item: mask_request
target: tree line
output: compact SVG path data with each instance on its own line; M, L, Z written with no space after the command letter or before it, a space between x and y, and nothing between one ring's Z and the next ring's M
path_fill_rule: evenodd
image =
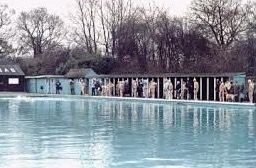
M168 10L150 4L146 7L136 6L133 0L76 0L74 4L76 9L70 16L68 25L59 16L52 14L45 8L37 8L30 11L17 14L6 5L0 3L0 58L2 63L9 61L20 64L27 75L51 74L65 74L70 68L93 68L99 73L146 73L179 72L187 73L192 72L246 72L251 75L256 75L256 61L255 57L256 49L256 22L255 3L236 0L192 0L187 16L181 17L175 17L168 14Z

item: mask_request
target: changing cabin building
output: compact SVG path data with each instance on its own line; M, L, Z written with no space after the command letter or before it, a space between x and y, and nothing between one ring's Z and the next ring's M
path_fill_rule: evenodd
M181 73L172 73L150 74L120 74L100 75L98 76L104 85L109 81L110 81L116 85L119 81L126 81L129 83L129 87L131 87L132 80L141 80L146 81L147 85L152 80L157 83L157 87L155 92L156 98L163 98L163 89L164 79L170 79L175 89L178 81L180 82L185 81L185 82L190 81L192 82L194 78L196 79L199 84L199 89L198 96L199 100L210 100L215 101L218 99L217 92L217 81L224 81L222 82L231 81L236 85L243 86L245 87L246 83L246 74L242 72L235 73L187 73L189 74ZM174 97L176 96L174 91Z
M11 92L24 92L25 90L25 75L24 73L18 65L13 65L9 64L11 65L0 65L0 91Z
M131 86L132 80L144 80L148 85L151 80L157 82L156 94L155 92L156 98L163 98L163 89L164 79L170 79L175 89L178 81L180 82L185 81L192 81L195 77L199 84L199 89L198 96L199 100L218 100L217 81L233 81L234 84L245 87L246 83L246 73L192 73L188 74L180 73L173 73L151 74L116 74L100 75L94 72L93 69L87 68L89 69L71 69L66 75L62 76L34 76L26 77L27 83L27 92L37 93L54 94L55 92L55 81L59 80L62 84L63 89L60 94L70 94L69 80L73 79L75 83L75 93L80 95L79 81L80 77L84 79L86 83L86 93L92 96L92 87L93 79L97 79L102 85L106 85L111 81L115 85L113 89L113 95L118 95L115 93L118 81L128 81L128 91L126 96L131 96Z
M91 94L89 87L90 87L90 82L92 78L97 78L98 75L95 73L93 69L89 68L86 68L82 69L72 69L65 75L50 75L30 76L26 76L26 91L30 93L52 94L56 94L56 82L59 81L62 89L60 90L60 94L71 94L70 85L70 79L74 80L75 93L76 95L80 95L81 93L79 81L80 79L84 79L86 84L86 91L84 91L88 94Z

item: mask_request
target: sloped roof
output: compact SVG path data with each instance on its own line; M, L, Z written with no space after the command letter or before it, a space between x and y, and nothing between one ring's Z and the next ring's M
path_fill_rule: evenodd
M71 69L65 76L69 78L89 78L96 77L98 76L93 69L89 68L84 68L86 69Z
M23 71L21 70L20 66L16 65L11 65L12 64L8 65L0 65L0 77L1 75L16 76L23 76L25 75Z
M146 78L163 77L183 77L181 78L190 77L231 77L243 75L243 76L247 75L243 72L237 72L233 73L155 73L137 74L116 74L100 75L97 77L108 78L137 78L135 77L142 78Z

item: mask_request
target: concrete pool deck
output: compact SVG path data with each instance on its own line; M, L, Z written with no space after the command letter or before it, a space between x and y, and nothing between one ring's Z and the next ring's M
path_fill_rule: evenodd
M170 103L174 103L188 105L201 105L214 106L218 105L225 106L241 108L256 108L256 104L254 103L242 102L227 102L209 101L205 101L197 100L199 101L191 100L180 100L174 99L170 100L162 99L139 98L125 97L114 97L98 96L78 95L64 95L58 94L60 95L54 94L43 94L35 93L17 92L0 92L0 98L4 98L9 97L7 98L24 97L43 97L62 98L67 98L86 99L94 99L99 100L99 99L103 100L122 101L128 100L131 101L136 102L141 101L139 102L158 103L163 103L165 104Z

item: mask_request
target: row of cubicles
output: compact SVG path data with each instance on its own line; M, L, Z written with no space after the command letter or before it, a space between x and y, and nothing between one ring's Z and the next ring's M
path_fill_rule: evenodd
M200 87L199 91L198 96L200 100L217 100L217 94L216 90L217 80L227 81L231 81L235 84L241 86L246 86L246 77L245 73L235 73L205 74L189 74L167 73L164 74L130 74L108 75L99 75L95 74L95 75L89 77L85 74L83 77L86 83L86 91L90 96L92 93L91 89L92 85L92 81L96 79L96 80L100 81L101 85L106 85L110 81L116 85L120 81L127 81L128 87L129 88L126 96L130 96L131 90L131 86L132 80L142 80L148 84L153 79L157 84L156 94L157 98L163 98L163 84L165 79L170 79L175 88L178 81L192 81L195 77L198 82ZM61 82L63 88L60 94L70 94L70 88L69 83L71 78L65 76L31 76L26 78L26 88L27 92L35 93L54 94L56 93L56 89L55 84L57 80ZM78 95L80 94L80 90L79 81L80 77L72 78L75 82L75 94ZM115 90L117 89L113 89L113 95L116 95Z

